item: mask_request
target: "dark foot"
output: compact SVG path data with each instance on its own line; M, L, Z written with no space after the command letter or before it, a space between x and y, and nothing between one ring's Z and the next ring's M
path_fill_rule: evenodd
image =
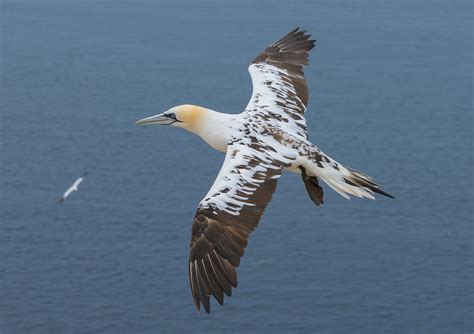
M313 202L318 206L324 203L323 196L323 188L319 186L318 178L314 176L308 176L306 173L305 169L301 166L299 167L302 173L301 172L303 182L304 182L308 194Z

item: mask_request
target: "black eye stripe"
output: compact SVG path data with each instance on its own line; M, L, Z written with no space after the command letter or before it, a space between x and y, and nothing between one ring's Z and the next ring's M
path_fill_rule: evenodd
M171 113L163 115L175 121L176 122L181 122L181 121L177 119L177 117L175 113Z

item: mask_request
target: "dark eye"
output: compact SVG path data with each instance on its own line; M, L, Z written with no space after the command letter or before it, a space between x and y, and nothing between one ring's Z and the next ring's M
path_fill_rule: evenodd
M177 119L176 116L176 114L174 113L170 113L172 114L168 114L168 117L175 120Z

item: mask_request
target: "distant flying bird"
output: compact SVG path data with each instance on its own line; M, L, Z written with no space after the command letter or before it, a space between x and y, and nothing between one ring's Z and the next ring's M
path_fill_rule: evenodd
M78 187L80 183L82 183L85 178L88 174L88 172L86 172L74 182L70 188L65 191L65 192L59 200L58 203L61 203L70 196L71 193L75 191L78 191Z
M224 295L231 296L232 288L237 286L236 269L239 265L250 234L256 227L265 208L271 199L283 169L300 174L310 198L318 206L323 203L323 190L318 181L324 182L346 199L349 195L374 199L373 192L394 198L383 191L369 176L336 162L308 140L307 126L304 116L308 100L308 91L302 67L308 63L308 53L316 44L306 32L297 28L269 46L250 63L249 70L254 88L250 101L241 114L227 114L194 105L182 105L174 107L163 113L139 120L136 125L160 124L183 128L199 136L213 148L226 153L223 165L213 185L198 206L192 227L189 261L189 278L195 305L199 311L202 303L206 312L210 312L210 297L214 296L219 303L223 305Z

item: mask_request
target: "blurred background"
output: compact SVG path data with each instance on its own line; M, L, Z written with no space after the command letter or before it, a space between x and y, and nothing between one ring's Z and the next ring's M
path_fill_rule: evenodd
M153 1L5 0L1 1L0 184L0 333L244 333L469 333L473 330L472 127L472 1L383 1ZM253 233L238 272L240 285L221 308L214 300L210 315L195 313L187 273L188 248L195 207L208 190L223 163L223 155L185 131L164 127L135 127L134 121L186 102L230 113L242 112L251 95L251 82L246 67L266 46L299 25L318 39L306 71L311 96L307 116L311 140L336 160L372 175L396 199L346 200L325 186L325 205L315 208L298 176L285 174L257 230ZM60 206L56 202L68 186L87 170L89 175L78 191Z

